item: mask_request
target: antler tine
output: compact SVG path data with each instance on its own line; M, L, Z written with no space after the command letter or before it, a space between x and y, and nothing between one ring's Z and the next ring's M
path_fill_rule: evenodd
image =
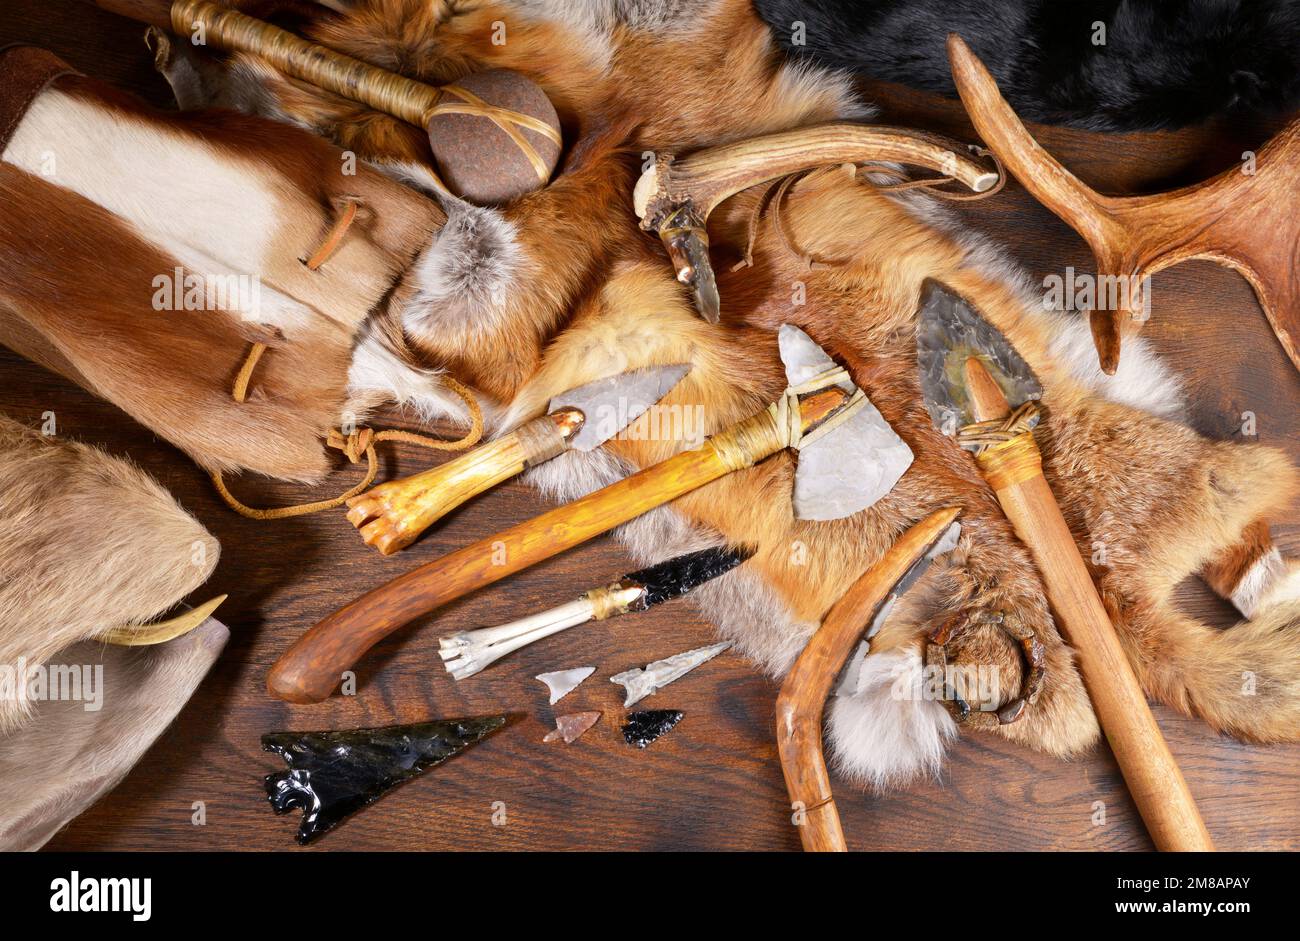
M1128 245L1127 227L1116 212L1115 201L1088 187L1038 144L999 92L995 79L957 33L948 35L947 48L955 84L977 133L1036 199L1067 222L1087 241L1096 259L1099 276L1129 277L1132 289L1121 293L1116 303L1086 311L1101 365L1104 372L1113 374L1118 366L1122 330L1127 324L1139 329L1143 319L1134 314L1142 305L1139 260L1126 257L1116 246Z

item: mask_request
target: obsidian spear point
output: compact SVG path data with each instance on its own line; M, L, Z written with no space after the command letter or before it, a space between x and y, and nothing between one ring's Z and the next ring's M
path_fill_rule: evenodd
M452 719L368 729L306 732L273 732L262 736L263 749L281 755L289 769L265 776L264 783L269 801L278 815L297 807L304 811L296 837L300 844L309 843L350 815L376 801L388 791L482 740L507 724L504 715Z

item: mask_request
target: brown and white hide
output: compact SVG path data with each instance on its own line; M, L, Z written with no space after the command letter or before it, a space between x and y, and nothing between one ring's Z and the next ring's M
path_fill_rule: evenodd
M316 480L330 468L322 441L332 427L359 422L369 408L404 394L441 395L436 373L405 374L404 389L372 388L368 380L401 349L400 334L386 335L377 318L418 249L436 232L444 218L437 206L303 129L227 111L181 114L159 112L115 90L68 71L47 52L21 46L0 53L0 201L6 220L0 231L0 341L110 400L212 470L248 469L289 479ZM337 250L315 271L305 264L351 201L360 207ZM232 384L254 341L268 345L242 404L232 399Z
M506 409L503 427L538 413L553 393L630 366L689 361L694 369L663 404L699 407L706 432L720 429L773 399L784 386L774 333L785 321L802 327L847 369L916 455L896 489L872 507L839 522L798 522L789 505L794 457L782 455L717 482L621 529L633 552L648 561L721 540L759 547L750 563L696 593L720 632L771 673L782 673L830 606L909 524L945 504L961 504L964 535L948 566L930 577L874 638L858 692L833 704L830 738L843 773L881 786L936 768L955 725L941 704L916 693L923 637L934 618L961 607L1005 613L1029 626L1047 649L1047 683L1037 704L996 733L1063 757L1093 745L1099 732L1071 655L1050 616L1041 580L970 459L930 425L916 380L915 317L923 281L934 277L964 296L1014 342L1044 384L1046 472L1086 558L1104 544L1107 560L1093 571L1146 690L1153 696L1239 737L1265 742L1300 738L1300 583L1294 563L1275 558L1260 529L1296 492L1296 471L1275 449L1208 442L1181 424L1177 383L1140 343L1112 379L1093 367L1086 324L1043 307L1021 272L924 196L877 191L836 170L809 175L791 189L783 213L798 250L845 264L810 270L784 246L766 213L757 226L752 266L733 271L758 194L741 194L715 212L710 230L722 301L723 323L709 326L694 313L656 241L637 229L630 201L633 183L648 159L802 125L869 116L843 75L784 62L744 0L356 0L342 16L322 11L312 35L363 59L439 82L484 68L514 68L541 84L561 114L569 152L551 185L499 211L450 208L448 231L419 255L402 290L401 326L420 369L447 369ZM375 161L404 161L414 182L424 155L417 137L391 120L283 80L247 56L225 62L231 88L259 88L247 104L318 130ZM531 474L553 498L570 498L679 450L683 442L643 435L588 455L568 454ZM1248 620L1222 632L1181 614L1169 600L1175 583L1209 566L1218 589L1231 596L1254 578ZM1001 703L1017 695L1023 671L1019 653L1000 628L974 627L954 650L958 664L995 668Z
M186 703L228 639L228 630L212 618L181 638L150 648L109 647L97 639L111 629L155 619L208 579L221 551L217 541L150 477L131 464L84 445L57 441L0 415L0 850L33 849L119 782Z

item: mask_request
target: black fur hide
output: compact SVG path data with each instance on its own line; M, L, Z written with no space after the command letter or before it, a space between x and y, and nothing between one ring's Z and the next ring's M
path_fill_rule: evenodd
M772 28L778 43L791 54L810 56L824 64L853 69L863 75L950 95L956 94L944 50L947 33L959 33L995 76L1004 95L1022 118L1104 131L1148 130L1186 126L1232 110L1282 111L1300 105L1300 0L755 0L755 10ZM792 46L792 23L805 23L806 44ZM1095 26L1105 23L1105 45L1094 45Z

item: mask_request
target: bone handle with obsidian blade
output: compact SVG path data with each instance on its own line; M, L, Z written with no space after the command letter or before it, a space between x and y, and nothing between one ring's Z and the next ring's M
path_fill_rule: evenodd
M538 464L562 453L584 422L583 412L572 408L564 408L535 419L511 433L438 466L414 475L382 484L349 500L347 519L360 530L364 541L385 555L390 555L410 545L429 526L468 500Z
M786 436L766 409L705 441L698 449L686 451L602 489L413 570L351 602L310 629L273 666L266 681L271 695L297 704L324 701L341 681L343 673L374 645L409 622L463 596L571 548L734 471L764 459L785 446ZM836 387L807 395L799 404L804 431L815 428L847 403L848 394Z
M1162 734L1054 496L1042 474L1040 454L1031 431L975 456L981 471L995 493L1017 536L1029 549L1046 585L1049 601L1075 653L1096 714L1137 807L1158 851L1213 851L1214 845L1184 778ZM1010 411L1001 390L980 361L972 358L965 365L966 384L978 421L1004 418Z
M778 751L792 807L801 806L805 819L798 829L805 852L843 852L847 849L823 754L822 733L824 706L832 685L877 609L894 587L929 550L959 515L959 508L953 507L936 511L906 531L873 567L867 570L834 605L800 655L784 681L775 706Z

